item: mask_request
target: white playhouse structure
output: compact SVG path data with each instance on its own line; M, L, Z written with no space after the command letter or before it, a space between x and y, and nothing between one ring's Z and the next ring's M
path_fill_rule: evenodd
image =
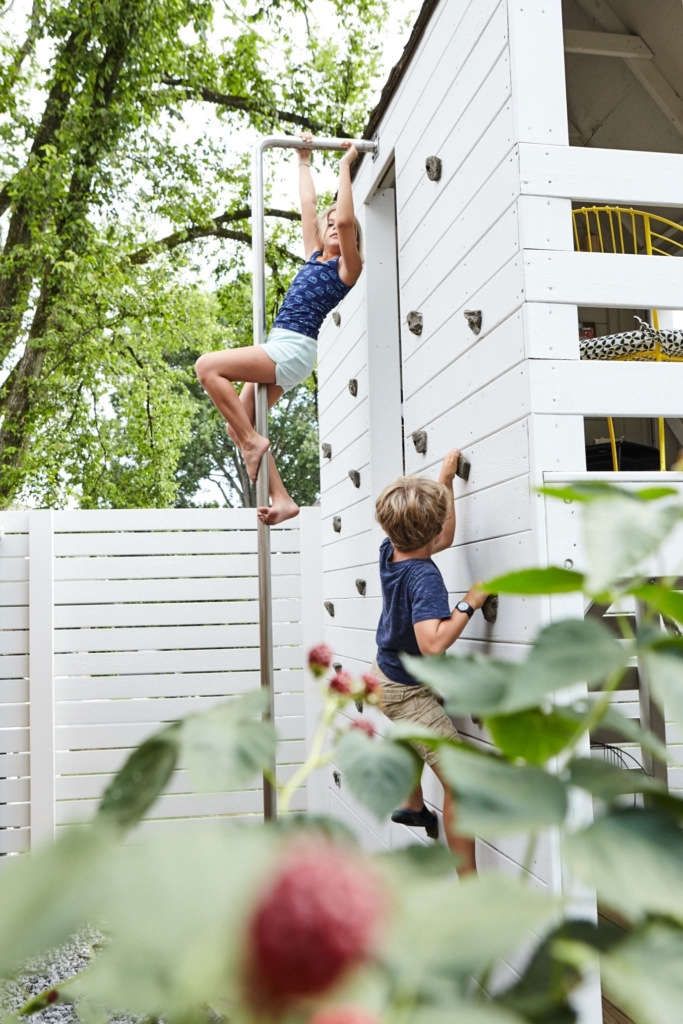
M302 762L315 705L304 670L306 648L325 639L346 670L364 672L374 658L374 632L380 609L374 499L385 484L404 472L435 476L446 449L463 447L472 467L468 482L458 481L455 547L437 557L454 600L474 582L519 567L551 563L582 568L577 509L537 495L538 484L618 473L618 481L683 483L683 474L670 471L683 443L683 350L674 312L683 306L683 108L683 5L671 0L425 0L404 55L392 74L366 132L378 153L363 155L353 186L365 237L365 269L360 281L323 328L320 345L321 505L271 533L276 724L281 737L278 768L282 780ZM0 513L0 854L18 854L73 821L86 821L127 752L160 724L258 685L259 649L255 516L250 510L129 511ZM521 658L538 629L556 616L591 614L575 596L559 599L502 599L495 626L476 615L457 647ZM259 816L263 796L257 786L240 793L195 794L181 765L142 828L204 827ZM423 838L400 826L379 824L354 804L334 764L295 797L294 809L324 810L346 820L369 847L384 848ZM683 738L670 723L656 721L635 667L617 698L628 715L643 718L668 740L676 765L667 771L671 789L683 789ZM530 874L535 884L569 892L578 911L594 913L592 896L572 889L556 836L540 843ZM519 872L525 837L478 845L480 866ZM665 548L654 574L680 574L681 534ZM581 1024L603 1020L598 993L587 991ZM487 740L473 722L458 725L478 743ZM427 797L436 800L434 780L426 782Z

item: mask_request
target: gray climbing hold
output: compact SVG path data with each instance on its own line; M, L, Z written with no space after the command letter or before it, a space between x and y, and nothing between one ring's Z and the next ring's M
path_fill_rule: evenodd
M427 432L424 430L416 430L411 436L416 451L420 454L426 454L427 450Z
M422 335L423 325L423 317L421 313L417 311L409 311L406 318L409 331L418 336Z
M356 397L358 392L358 382L356 378L351 378L348 382L348 389L350 393L354 397Z
M486 599L482 607L482 614L486 622L493 624L497 619L499 599L497 594L489 594Z
M334 532L340 533L342 529L342 520L340 515L338 515L333 517L332 523L332 527Z
M365 596L366 592L366 582L363 578L358 578L355 582L356 589L361 596Z
M332 449L331 444L325 442L321 444L322 455L326 458L331 459L332 455Z
M425 159L425 167L428 179L432 181L440 181L442 174L442 161L438 156L430 155Z
M361 483L360 472L356 470L352 469L347 473L350 479L354 486L354 487L359 488Z
M335 325L339 327L341 323L341 315L336 309L332 314L332 319Z
M334 617L335 611L334 604L330 601L324 601L324 607L325 609L331 617Z
M482 326L482 310L467 310L463 312L469 327L476 336L480 333Z

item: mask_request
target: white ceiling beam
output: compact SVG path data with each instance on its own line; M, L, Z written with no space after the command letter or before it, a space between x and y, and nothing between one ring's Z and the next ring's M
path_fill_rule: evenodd
M625 62L631 72L648 93L659 108L682 137L683 135L683 100L674 90L658 68L655 59L648 61L640 59L626 58ZM579 7L608 33L628 34L628 28L609 5L606 0L578 0Z
M566 29L564 33L564 52L576 54L613 57L636 60L653 60L653 53L640 36L619 33Z

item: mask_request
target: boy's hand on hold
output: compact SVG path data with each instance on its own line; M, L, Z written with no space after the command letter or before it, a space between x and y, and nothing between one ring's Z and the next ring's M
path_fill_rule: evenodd
M468 592L465 596L464 600L471 605L472 608L476 610L481 609L488 596L488 593L480 589L475 584Z
M346 164L350 165L354 163L358 156L358 151L354 145L348 140L341 144L346 151L340 162L342 164Z
M442 467L442 477L447 479L451 484L456 474L458 465L462 452L458 449L453 449L447 453L443 460Z
M309 149L302 148L297 150L300 162L306 164L310 164L312 151ZM303 142L310 142L313 137L311 131L303 131L300 136Z

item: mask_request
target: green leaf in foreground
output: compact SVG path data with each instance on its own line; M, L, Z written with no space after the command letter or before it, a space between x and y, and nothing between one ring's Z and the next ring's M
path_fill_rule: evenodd
M137 824L164 789L177 763L179 754L179 742L178 727L174 724L146 740L132 752L105 791L96 813L96 819L109 821L122 829L127 829Z
M546 712L537 707L512 714L485 718L485 723L495 744L505 756L511 759L522 758L532 764L542 765L565 748L578 732L581 720L575 715L560 709Z
M662 710L679 724L683 726L683 638L668 638L659 640L642 650L642 659L653 696Z
M665 744L652 732L641 727L638 721L621 714L614 706L610 705L604 710L600 724L605 727L615 732L621 737L639 745L644 750L649 752L659 760L666 764L671 759ZM575 711L586 714L589 708L588 703L582 701L574 706Z
M583 590L584 578L582 573L558 567L553 566L545 568L532 568L514 571L491 579L482 584L482 589L495 594L538 595L579 592Z
M440 749L439 761L442 772L454 790L458 811L458 829L465 834L487 838L560 824L564 820L567 806L565 787L559 779L534 766L517 766L497 757L462 748L447 746Z
M335 759L342 771L344 781L356 798L372 811L379 820L383 819L407 797L420 775L422 763L418 756L405 746L370 737L358 730L349 730L342 738L337 749Z
M403 883L399 891L400 904L398 918L390 936L387 962L406 990L421 986L428 996L435 971L452 978L469 979L515 949L549 924L557 912L559 903L543 890L525 885L521 880L494 873L470 876L458 883L448 876L423 878L413 873L411 885ZM419 941L406 941L406 935L419 936Z
M664 783L637 769L623 769L596 758L576 758L566 766L571 784L586 790L599 799L607 801L613 800L620 796L640 793L661 796L670 800L672 808L679 804L683 812L683 802L668 794L668 790Z
M629 589L629 593L644 601L665 617L683 624L683 593L658 584L644 584Z
M545 486L538 489L538 493L568 501L577 501L585 503L590 503L609 500L614 498L635 501L648 502L679 494L676 488L664 486L656 486L634 490L620 487L604 481L578 481L562 487Z
M598 502L588 505L584 512L583 523L586 563L590 567L585 584L591 594L603 593L619 580L634 574L645 559L656 552L662 542L683 518L683 505L671 503L661 504L633 501L623 496L609 501Z
M277 737L272 723L257 718L265 706L266 696L263 691L257 690L217 706L204 713L193 715L182 721L181 732L183 758L197 786L203 789L216 791L240 788L261 772L266 771L274 765Z
M629 652L601 624L589 619L570 619L548 625L541 631L525 662L503 662L479 656L402 657L403 663L415 677L435 690L444 698L446 709L452 715L472 714L483 717L509 714L534 707L551 693L577 683L593 684L604 680L624 666Z
M659 811L634 809L611 810L584 830L567 837L566 843L568 859L577 876L596 889L601 900L634 921L648 914L663 914L683 922L683 831L669 816Z
M672 925L661 922L654 922L630 936L599 959L604 988L610 999L637 1024L661 1024L681 1019L681 1009L683 1005L683 933Z

